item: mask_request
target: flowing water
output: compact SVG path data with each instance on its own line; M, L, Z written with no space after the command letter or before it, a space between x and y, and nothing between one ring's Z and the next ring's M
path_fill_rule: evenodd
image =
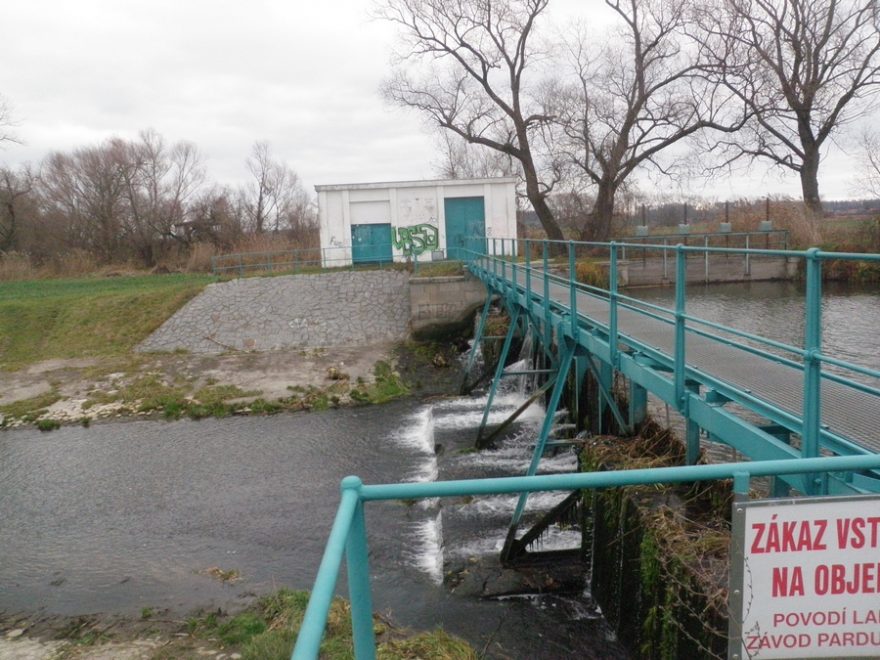
M283 586L310 589L337 505L340 479L355 473L367 483L515 475L524 473L543 411L535 405L511 430L499 451L471 452L486 395L422 403L411 399L386 405L303 414L166 423L157 421L99 424L87 429L69 426L47 435L27 429L0 433L0 611L71 615L107 611L137 616L142 607L165 608L182 615L196 607L233 607L245 598ZM625 657L587 597L518 597L480 600L457 595L442 583L448 569L499 553L516 500L511 496L368 504L367 515L374 606L401 624L417 628L440 626L465 638L492 657L592 658ZM523 401L517 388L501 392L489 422L499 423ZM554 530L544 540L544 547L577 547L581 540L577 532ZM577 466L573 453L544 460L541 471L571 471ZM539 493L528 502L532 515L553 506L563 496ZM224 585L204 573L212 567L241 572L241 582Z

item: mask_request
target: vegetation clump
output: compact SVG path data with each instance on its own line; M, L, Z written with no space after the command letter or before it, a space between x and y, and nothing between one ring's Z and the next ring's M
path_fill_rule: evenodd
M309 598L309 592L282 589L259 599L255 606L224 622L214 612L201 619L191 619L188 625L190 633L202 637L218 639L224 647L241 654L243 660L280 660L289 658L301 626ZM406 660L420 658L434 658L452 660L476 660L477 655L467 643L441 630L413 635L395 628L378 617L374 617L374 629L378 643L377 657L387 660ZM321 647L321 657L330 660L348 660L354 658L350 604L338 597L333 600L327 622L327 627Z

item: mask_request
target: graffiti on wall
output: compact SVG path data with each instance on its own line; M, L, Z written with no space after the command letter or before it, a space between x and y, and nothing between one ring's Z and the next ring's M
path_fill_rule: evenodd
M407 227L397 227L392 230L392 240L393 246L407 256L417 256L431 250L439 249L439 233L437 228L427 222Z

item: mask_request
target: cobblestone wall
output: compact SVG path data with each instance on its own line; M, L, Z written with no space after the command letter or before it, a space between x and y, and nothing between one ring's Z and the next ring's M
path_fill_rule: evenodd
M182 308L137 348L141 352L185 350L195 353L219 353L229 350L251 350L264 351L286 348L372 344L403 339L408 335L410 324L409 273L390 271L368 271L242 279L208 285L204 292Z

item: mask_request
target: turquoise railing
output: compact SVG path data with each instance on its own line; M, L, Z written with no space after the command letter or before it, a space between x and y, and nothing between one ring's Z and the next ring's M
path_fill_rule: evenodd
M375 659L372 598L369 579L368 548L364 511L365 504L370 501L419 499L622 487L635 485L684 483L733 478L735 492L741 497L747 497L751 479L789 474L839 473L880 468L880 455L862 456L830 457L628 470L452 481L364 485L358 477L346 477L341 483L341 499L292 655L292 660L312 660L318 658L328 615L344 557L346 561L355 656L359 660Z
M543 289L538 310L546 319L553 313L570 324L573 336L583 321L607 332L611 365L617 366L617 350L621 343L668 366L672 371L676 403L687 399L686 380L692 376L711 381L706 373L695 374L687 364L687 335L695 334L770 360L803 371L803 410L800 420L786 411L753 397L750 392L721 381L710 382L718 392L796 431L802 438L801 457L818 456L822 445L836 453L867 453L866 449L843 438L836 437L822 426L820 392L822 380L829 380L878 398L880 404L880 370L822 353L822 264L829 261L861 261L880 265L880 254L827 252L814 248L805 251L752 249L633 243L565 242L494 238L478 241L469 252L471 268L478 268L502 289L507 288L511 296L524 295L523 303L526 307L533 298L530 276L534 267L531 256L537 252L542 254ZM747 255L752 259L775 258L804 261L805 297L804 341L800 347L723 325L688 314L686 303L687 261L689 256L725 255ZM627 248L637 248L664 254L673 252L675 297L673 308L657 305L620 293L617 264L620 253ZM671 357L631 337L619 335L617 321L621 308L673 325L675 335L675 346ZM608 289L577 281L575 269L579 257L598 254L608 262ZM577 309L577 297L580 292L608 302L610 319L607 324L586 319ZM567 306L549 299L548 286L552 282L569 288ZM567 276L554 274L551 268L567 267ZM553 262L548 261L547 252L557 255ZM824 370L822 365L833 365L835 371Z

